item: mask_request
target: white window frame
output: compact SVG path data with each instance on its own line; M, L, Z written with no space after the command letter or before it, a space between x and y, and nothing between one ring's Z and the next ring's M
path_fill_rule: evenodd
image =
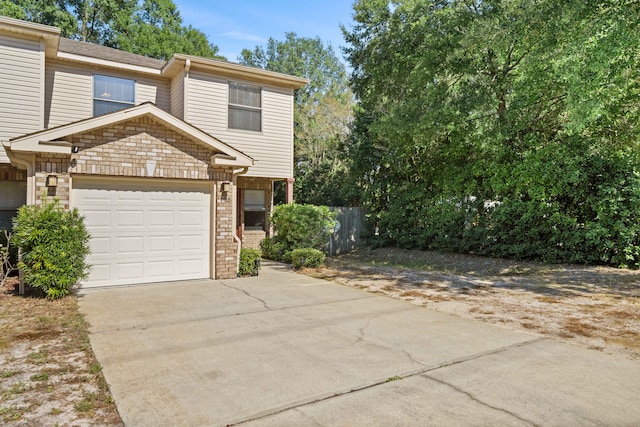
M93 74L92 84L93 82L92 95L92 99L93 117L94 117L134 106L136 102L136 80L118 77L100 74ZM125 83L132 86L133 92L132 100L117 99L115 94L104 93L96 95L96 79L101 79L110 80L116 82ZM109 103L115 106L119 106L120 107L107 112L99 114L96 113L96 101Z
M228 81L228 111L227 125L229 129L254 132L262 132L263 124L263 114L262 110L263 98L263 92L262 87L241 82L233 81ZM233 86L245 87L253 89L257 91L259 98L259 106L250 105L245 103L232 102L232 90ZM259 113L259 122L258 127L256 130L250 126L244 126L236 124L232 126L231 110L240 111L244 111L254 113Z

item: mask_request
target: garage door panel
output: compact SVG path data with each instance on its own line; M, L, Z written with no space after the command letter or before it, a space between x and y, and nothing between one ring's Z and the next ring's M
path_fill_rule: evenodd
M100 237L92 236L90 243L90 248L92 256L106 255L108 256L111 252L110 237Z
M81 211L83 215L85 219L85 225L95 230L100 228L107 230L111 228L111 211L106 209L100 210L89 209Z
M202 197L203 197L202 193L194 192L185 192L178 195L178 201L187 203L191 203L200 204L202 201Z
M200 274L204 273L203 270L203 264L201 259L197 258L187 259L178 260L179 271L181 275Z
M111 267L110 263L105 263L101 264L92 264L91 271L91 280L95 282L95 283L99 283L103 285L107 285L111 281L110 270L111 272Z
M174 216L175 212L167 210L153 210L149 212L150 214L150 226L155 227L173 227L175 224Z
M175 193L167 191L150 191L147 195L148 200L153 203L160 204L165 204L169 205L174 203L176 198Z
M162 253L171 252L175 250L175 242L174 244L175 237L172 235L154 235L149 237L149 251L153 253Z
M167 260L163 261L153 261L148 263L150 272L149 273L151 277L158 278L175 275L174 262L173 260Z
M141 228L145 226L144 225L145 212L141 209L142 210L117 210L117 227L137 227Z
M141 281L144 276L144 264L141 260L140 262L117 263L116 276L118 280L128 279L132 279L137 281Z
M117 249L117 254L124 255L143 256L145 251L144 245L145 239L143 235L136 236L115 236L112 238L116 241Z
M205 239L203 239L201 235L195 234L190 235L182 235L178 237L178 247L180 251L199 251L206 250L204 246L206 243Z
M111 195L109 191L101 190L97 190L92 192L86 192L83 194L81 194L81 200L85 202L104 203L109 203L111 200Z
M92 266L90 276L82 286L88 287L156 282L209 277L210 261L210 185L206 183L181 183L176 181L157 183L147 180L129 180L125 182L115 179L74 177L71 202L85 218L85 223L92 237L91 242L92 253L88 261Z
M203 212L194 210L180 210L179 215L179 226L204 226L206 223Z

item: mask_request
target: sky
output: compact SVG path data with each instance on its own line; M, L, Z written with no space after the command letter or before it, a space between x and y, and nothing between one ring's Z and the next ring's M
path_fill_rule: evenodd
M219 47L219 53L235 63L243 48L253 49L257 46L265 46L270 37L283 41L286 32L294 32L301 37L319 37L324 43L331 43L338 58L345 62L340 49L345 44L339 25L343 24L349 29L352 22L352 0L208 0L174 0L183 19L183 24L192 26L206 34L211 42Z

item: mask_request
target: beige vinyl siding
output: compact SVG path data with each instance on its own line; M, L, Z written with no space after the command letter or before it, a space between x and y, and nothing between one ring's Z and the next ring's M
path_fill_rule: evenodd
M40 50L40 42L36 40L30 40L0 35L0 140L7 140L14 137L40 130L41 124L41 67L44 56ZM4 148L0 145L0 163L9 163Z
M58 61L49 61L46 73L45 127L49 128L92 117L93 113L93 74L99 74L116 77L135 80L136 84L136 104L147 102L152 102L165 111L170 112L170 100L169 85L167 81L163 79L124 73L116 73L110 70L96 68Z
M182 73L175 76L171 82L170 88L171 102L171 114L181 119L184 119L184 77Z
M228 129L227 125L228 107L228 78L219 78L195 71L191 71L187 88L187 113L190 123L218 138L224 142L252 157L256 164L250 168L246 176L281 178L293 177L293 112L292 108L293 98L293 90L269 86L262 86L262 132L257 132ZM256 84L242 81L240 83Z

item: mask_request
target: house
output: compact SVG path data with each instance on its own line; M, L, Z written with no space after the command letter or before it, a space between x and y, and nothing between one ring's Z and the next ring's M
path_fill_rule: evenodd
M0 227L6 226L21 204L42 204L43 198L57 196L66 208L78 208L91 235L91 272L84 287L205 278L236 278L240 247L256 247L269 232L268 217L272 207L274 181L287 181L288 202L292 200L293 168L293 91L309 82L304 79L213 59L177 54L165 61L61 37L59 29L0 16Z

